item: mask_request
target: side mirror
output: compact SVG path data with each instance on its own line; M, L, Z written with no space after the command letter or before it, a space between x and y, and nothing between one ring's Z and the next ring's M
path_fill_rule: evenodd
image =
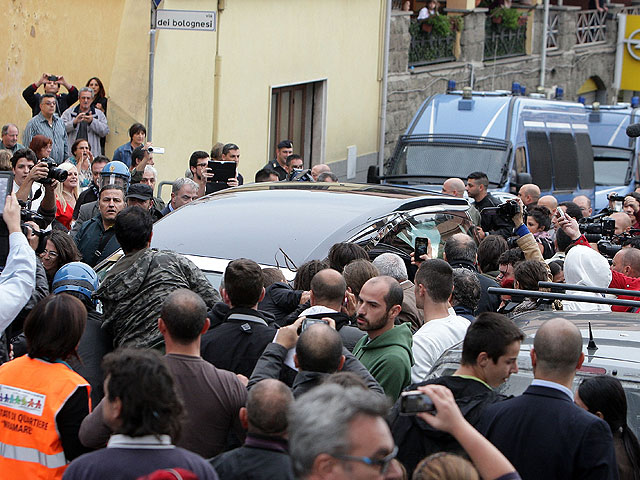
M376 165L372 165L368 167L367 176L367 183L372 184L377 184L381 183L379 175L378 166Z

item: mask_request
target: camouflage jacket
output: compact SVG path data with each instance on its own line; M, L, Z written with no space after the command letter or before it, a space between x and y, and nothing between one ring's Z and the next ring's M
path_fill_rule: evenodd
M114 348L125 345L143 348L154 348L163 345L163 338L157 327L157 323L164 299L173 291L180 288L186 288L200 295L209 309L222 298L217 291L208 281L200 269L184 256L170 251L160 251L147 248L122 257L109 272L95 293L95 297L101 301L103 306L104 320L103 327L114 337Z

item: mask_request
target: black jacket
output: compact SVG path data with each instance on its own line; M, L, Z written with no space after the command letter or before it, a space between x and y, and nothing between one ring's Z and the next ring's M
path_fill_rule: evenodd
M276 282L265 289L265 297L258 305L258 309L264 312L268 312L274 315L279 324L285 317L293 312L298 308L302 292L299 290L293 290L286 282Z
M68 93L56 95L57 104L55 113L59 116L78 100L78 91L76 87L72 86ZM40 100L43 95L36 93L37 89L34 83L26 87L22 94L23 97L32 109L32 116L36 116L40 111Z
M351 353L356 344L360 339L360 338L366 334L365 332L352 325L351 319L347 314L340 312L336 312L334 313L322 313L310 315L307 315L307 318L315 318L320 319L324 317L332 318L335 322L336 328L342 338L343 346Z
M481 213L481 227L486 234L491 234L500 235L506 238L511 236L514 226L511 219L502 218L498 215L489 215L481 211L485 208L498 206L500 203L497 199L490 194L488 194L481 202L474 202L473 206Z
M434 429L416 416L403 416L399 415L400 400L398 400L392 409L389 420L395 442L399 449L397 458L406 468L410 477L418 463L424 458L436 452L445 451L464 455L464 451L457 441L449 434ZM454 376L445 376L411 385L404 390L414 390L419 386L430 384L442 384L451 390L456 401L467 421L475 426L479 423L483 409L488 405L506 399L479 381L472 379Z
M497 283L488 277L479 273L473 264L465 260L448 260L447 260L452 268L464 268L473 271L480 283L481 289L481 294L475 311L475 315L489 311L496 312L501 304L501 300L499 296L494 294L489 294L487 290L490 287L500 287Z

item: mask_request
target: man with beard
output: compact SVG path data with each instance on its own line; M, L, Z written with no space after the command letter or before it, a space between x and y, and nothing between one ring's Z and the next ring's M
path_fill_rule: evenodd
M213 176L213 174L208 172L208 163L210 159L209 154L203 151L196 151L192 153L189 162L189 168L193 176L193 180L198 184L198 197L204 196L206 193L206 185L209 178Z
M379 276L368 280L363 286L360 292L360 299L357 310L357 324L359 328L367 333L356 345L353 351L354 356L366 367L383 388L387 396L395 401L404 387L410 383L411 377L411 367L413 363L412 350L412 337L408 322L394 327L394 322L401 310L403 299L403 290L397 280L388 276Z

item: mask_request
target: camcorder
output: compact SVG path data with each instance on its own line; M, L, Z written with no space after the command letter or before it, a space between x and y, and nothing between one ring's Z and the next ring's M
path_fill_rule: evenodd
M41 161L37 163L45 163L49 169L48 176L43 179L37 181L43 185L47 184L51 184L54 179L60 182L64 182L68 177L68 171L57 167L60 165L54 160L50 158L45 158L40 160Z
M47 78L49 81L54 82L58 81L59 77L55 75L49 75Z
M293 169L293 170L290 181L307 181L312 182L314 181L310 169Z
M609 214L601 214L580 219L578 224L580 231L590 243L596 243L599 252L611 260L621 248L625 241L633 237L639 230L635 229L621 234L615 234L615 220L606 216ZM612 195L611 199L615 199ZM625 197L617 197L623 199Z
M487 207L481 210L481 214L485 215L494 216L499 216L499 217L507 220L511 220L513 216L520 212L520 206L516 200L509 200L495 207ZM522 213L526 214L526 211Z

